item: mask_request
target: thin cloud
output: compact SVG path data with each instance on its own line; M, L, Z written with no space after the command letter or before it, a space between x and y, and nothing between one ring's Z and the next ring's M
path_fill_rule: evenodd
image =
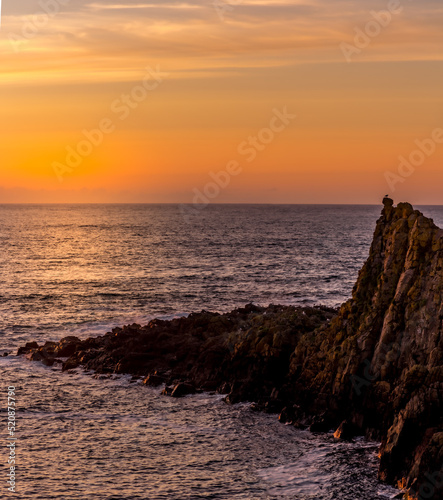
M111 3L99 1L73 0L55 16L28 41L21 45L18 59L11 49L7 35L20 36L25 22L29 21L29 14L39 12L39 4L33 0L24 0L20 7L5 8L0 49L3 59L4 83L32 75L35 81L53 78L80 79L93 81L126 78L130 80L147 61L163 65L176 76L186 77L186 72L200 71L208 75L207 67L224 68L272 67L294 64L343 62L343 56L339 48L341 42L352 42L356 27L364 28L364 23L372 19L370 11L386 8L386 3L366 1L358 2L346 0L331 3L324 0L282 1L275 3L264 0L246 0L227 13L225 22L221 22L210 0L199 0L191 4L182 0L118 1ZM417 4L405 3L403 10L365 52L365 61L441 60L443 6L435 1L428 0Z

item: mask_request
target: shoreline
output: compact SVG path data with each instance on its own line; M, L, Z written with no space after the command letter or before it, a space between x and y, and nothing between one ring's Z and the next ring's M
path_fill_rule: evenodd
M251 304L224 314L204 311L168 321L155 319L143 327L136 324L114 329L103 336L82 340L70 336L57 343L47 342L43 347L31 342L17 352L48 365L61 362L64 372L80 366L98 373L125 373L145 377L144 384L156 387L166 384L163 394L178 398L201 390L225 393L227 403L252 401L255 409L278 414L281 422L314 432L328 432L332 427L336 439L351 440L357 435L381 441L379 479L383 482L409 491L409 498L424 498L424 491L432 491L430 498L443 499L443 473L434 469L443 460L443 350L440 319L443 315L443 280L439 271L443 265L443 232L429 219L405 202L394 208L392 199L385 198L382 214L377 223L368 259L360 272L351 298L337 310L324 307L277 306L259 307Z
M100 380L121 376L130 377L129 382L137 382L150 388L167 397L178 398L200 394L216 395L227 404L250 403L251 410L273 415L282 424L292 426L296 429L324 435L336 441L356 442L363 438L368 444L379 447L381 441L356 433L351 435L343 433L336 438L333 434L339 420L326 412L319 415L297 414L297 420L292 421L294 406L284 393L284 377L281 384L282 400L274 387L269 395L269 387L276 385L276 381L265 378L260 381L256 378L263 365L258 363L250 380L235 381L237 373L243 368L251 369L252 364L250 358L242 361L243 353L233 361L237 370L229 375L232 366L227 367L224 375L202 384L196 383L195 373L185 373L182 369L152 370L147 374L140 364L128 365L124 368L117 363L112 370L114 350L125 349L134 342L141 344L151 338L156 338L160 331L164 335L169 328L171 336L182 335L187 331L192 335L204 324L217 330L217 322L225 326L229 320L234 333L238 327L244 331L244 336L252 336L247 346L236 344L229 349L249 350L256 340L264 338L263 321L281 330L282 318L286 317L291 330L288 334L299 340L303 333L312 333L318 328L325 327L338 315L338 309L322 306L310 307L270 305L266 308L249 304L244 307L223 314L204 311L171 320L153 320L144 327L134 324L116 328L102 336L81 340L72 336L66 337L57 342L46 342L40 347L31 342L18 350L17 355L24 356L31 361L37 361L47 366L60 365L62 373L81 368L84 374ZM275 356L268 356L265 366L282 359L274 352ZM82 357L91 349L95 349L97 355L87 360ZM287 345L284 353L289 361L293 346ZM264 343L263 352L270 348L270 343ZM207 354L207 347L202 345L202 354ZM215 335L222 342L223 334ZM211 369L212 364L208 362L206 369ZM171 361L178 354L174 351ZM187 340L183 346L190 346ZM204 366L199 362L199 370ZM293 328L294 323L298 323L297 327Z

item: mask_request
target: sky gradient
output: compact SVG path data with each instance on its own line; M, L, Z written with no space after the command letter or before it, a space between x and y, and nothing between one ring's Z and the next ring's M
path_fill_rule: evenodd
M232 161L240 166L211 201L221 203L378 203L384 194L419 204L443 204L443 143L432 141L433 133L443 127L443 4L437 0L390 2L344 0L290 1L217 1L125 0L22 0L18 2L4 0L0 36L1 69L0 73L1 153L0 202L166 202L191 203L226 166ZM109 130L93 137L98 145L83 145L84 156L71 158L71 167L66 158L85 138L85 132L98 129L105 119ZM268 132L273 117L284 110L295 117L288 123L278 122L278 131ZM402 156L410 165L399 169ZM256 154L243 152L252 144ZM66 167L63 176L54 164Z

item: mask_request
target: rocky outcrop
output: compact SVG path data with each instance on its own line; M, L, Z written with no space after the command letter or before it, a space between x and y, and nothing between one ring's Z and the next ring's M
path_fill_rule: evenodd
M227 395L226 402L255 401L254 409L280 413L280 422L317 432L335 431L336 439L352 439L357 433L381 440L379 479L406 488L410 499L443 499L443 351L442 332L443 310L443 231L405 202L394 207L392 200L386 198L381 216L377 223L368 259L360 272L351 298L338 312L324 307L308 308L280 306L258 307L250 305L226 314L203 312L170 321L154 320L144 327L133 325L115 329L102 337L84 340L68 337L57 344L48 342L43 347L31 342L18 352L48 365L60 361L65 371L81 366L99 373L127 373L145 377L144 384L154 386L165 384L164 394L179 397L203 390L216 390Z
M300 307L280 306L258 307L251 304L225 314L212 313L205 311L169 321L154 320L144 327L135 324L115 329L104 336L81 341L75 337L67 337L58 343L46 342L42 347L33 342L19 349L18 354L23 354L31 360L42 361L46 364L62 363L63 372L80 366L100 374L127 373L144 377L144 384L150 386L166 385L165 394L177 397L200 390L217 391L228 394L228 402L255 401L270 411L280 411L284 405L278 398L278 389L283 385L289 370L290 359L299 340L305 333L313 331L333 318L338 311L324 307Z
M378 220L369 257L359 274L351 299L342 306L337 317L326 327L306 336L299 342L291 359L288 382L284 388L285 397L302 406L305 412L316 414L327 409L332 423L343 418L369 437L382 439L379 479L408 488L419 498L443 498L443 482L429 486L429 476L442 477L443 369L443 349L442 332L443 308L443 231L408 203L401 203L394 207L391 199L385 199L381 218Z

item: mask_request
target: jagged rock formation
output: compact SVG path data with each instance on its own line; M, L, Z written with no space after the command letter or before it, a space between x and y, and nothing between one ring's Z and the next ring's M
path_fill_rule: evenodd
M380 471L379 475L382 480L410 488L410 498L443 498L443 348L442 331L443 307L443 231L408 203L401 203L394 207L391 199L385 199L381 218L378 220L369 257L359 274L351 299L341 307L338 315L329 326L306 336L298 343L291 361L289 381L285 388L288 397L302 406L304 411L314 414L326 409L330 419L345 418L359 432L382 439Z
M443 351L442 332L443 310L443 231L405 202L394 208L392 200L386 197L381 217L378 221L368 259L360 272L352 297L338 312L327 308L302 308L278 306L263 308L250 305L223 315L205 312L170 321L154 320L144 327L134 325L116 329L102 337L81 341L74 337L40 347L32 342L18 352L48 365L62 361L64 371L81 365L99 373L129 373L146 376L145 384L155 386L166 383L163 393L178 397L202 389L227 393L227 402L255 401L258 409L280 413L280 421L316 431L336 429L335 436L346 440L359 433L381 440L379 476L382 480L407 488L409 497L421 500L425 498L443 499Z
M271 395L276 388L282 386L288 373L291 355L303 334L313 331L333 318L338 311L324 307L312 307L270 306L266 308L250 304L226 314L221 314L204 311L168 321L154 320L144 327L136 324L114 329L102 337L90 338L82 341L75 337L67 337L58 343L47 342L41 347L34 341L18 349L18 356L23 354L33 361L39 361L49 366L60 362L64 371L82 366L99 374L126 373L145 377L146 385L157 386L163 383L171 387L164 392L173 395L174 386L184 382L204 390L218 390L223 393L229 393L229 402L249 400L267 402L272 399L273 408L279 411L283 406ZM182 388L175 393L182 393Z

